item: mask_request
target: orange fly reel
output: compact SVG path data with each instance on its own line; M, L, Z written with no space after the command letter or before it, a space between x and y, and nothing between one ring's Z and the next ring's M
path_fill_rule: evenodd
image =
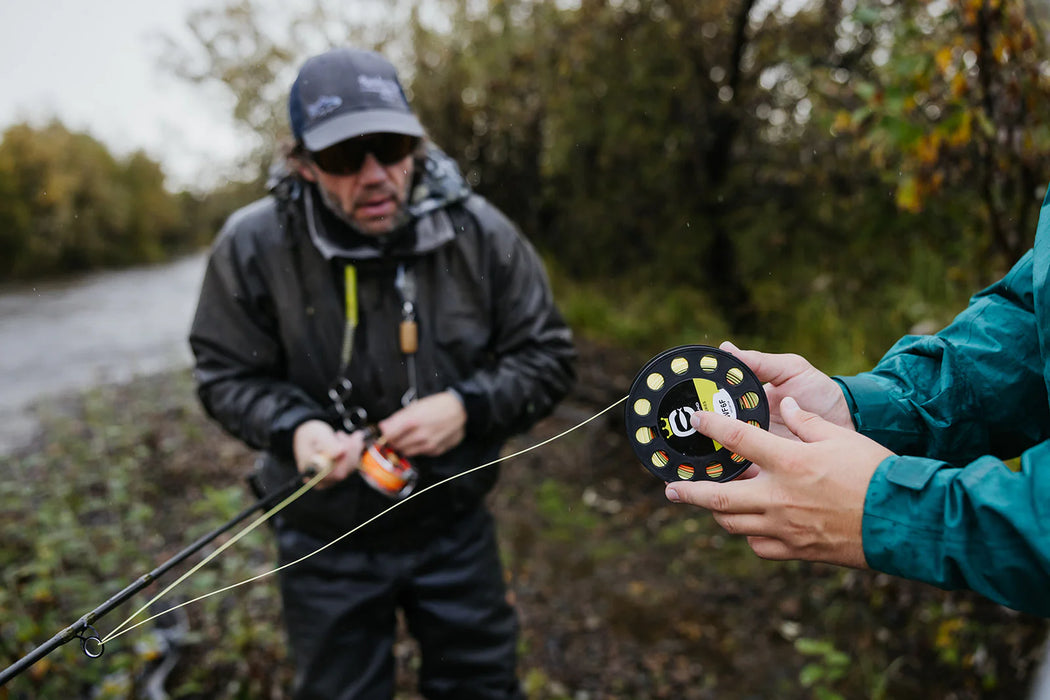
M364 480L374 489L392 498L401 499L407 497L413 490L418 480L418 474L409 461L400 455L392 448L381 441L375 441L361 455L359 471Z

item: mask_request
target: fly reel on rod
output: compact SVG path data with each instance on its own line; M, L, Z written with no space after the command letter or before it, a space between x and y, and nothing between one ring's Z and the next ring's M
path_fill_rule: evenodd
M667 350L650 360L639 372L632 384L625 408L625 422L629 440L637 457L650 472L665 481L730 481L750 467L750 461L693 429L689 421L693 413L703 410L715 412L769 430L769 406L762 384L748 367L730 353L706 345L685 345Z

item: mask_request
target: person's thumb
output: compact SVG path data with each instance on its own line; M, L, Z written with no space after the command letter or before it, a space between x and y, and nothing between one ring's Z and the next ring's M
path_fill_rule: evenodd
M813 413L801 409L793 397L785 397L781 402L779 408L784 423L789 430L804 442L815 442L831 438L843 429Z

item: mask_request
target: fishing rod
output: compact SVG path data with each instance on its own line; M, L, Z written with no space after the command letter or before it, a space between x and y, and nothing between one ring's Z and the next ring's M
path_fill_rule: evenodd
M91 658L98 658L104 653L104 643L92 624L154 582L158 578L246 519L256 511L269 509L302 486L303 479L314 477L318 471L311 466L272 494L261 497L224 524L201 537L148 573L144 574L104 603L85 615L0 673L0 687L61 646L74 639L81 639L83 653Z

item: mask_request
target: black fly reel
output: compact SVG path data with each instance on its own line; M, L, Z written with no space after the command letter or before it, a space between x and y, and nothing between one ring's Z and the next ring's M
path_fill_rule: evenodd
M665 351L648 362L637 375L630 389L625 410L625 421L629 440L638 458L651 473L665 481L727 481L738 477L752 462L694 430L690 423L691 414L701 410L714 411L769 430L769 407L762 384L748 367L730 353L705 345L685 345Z

